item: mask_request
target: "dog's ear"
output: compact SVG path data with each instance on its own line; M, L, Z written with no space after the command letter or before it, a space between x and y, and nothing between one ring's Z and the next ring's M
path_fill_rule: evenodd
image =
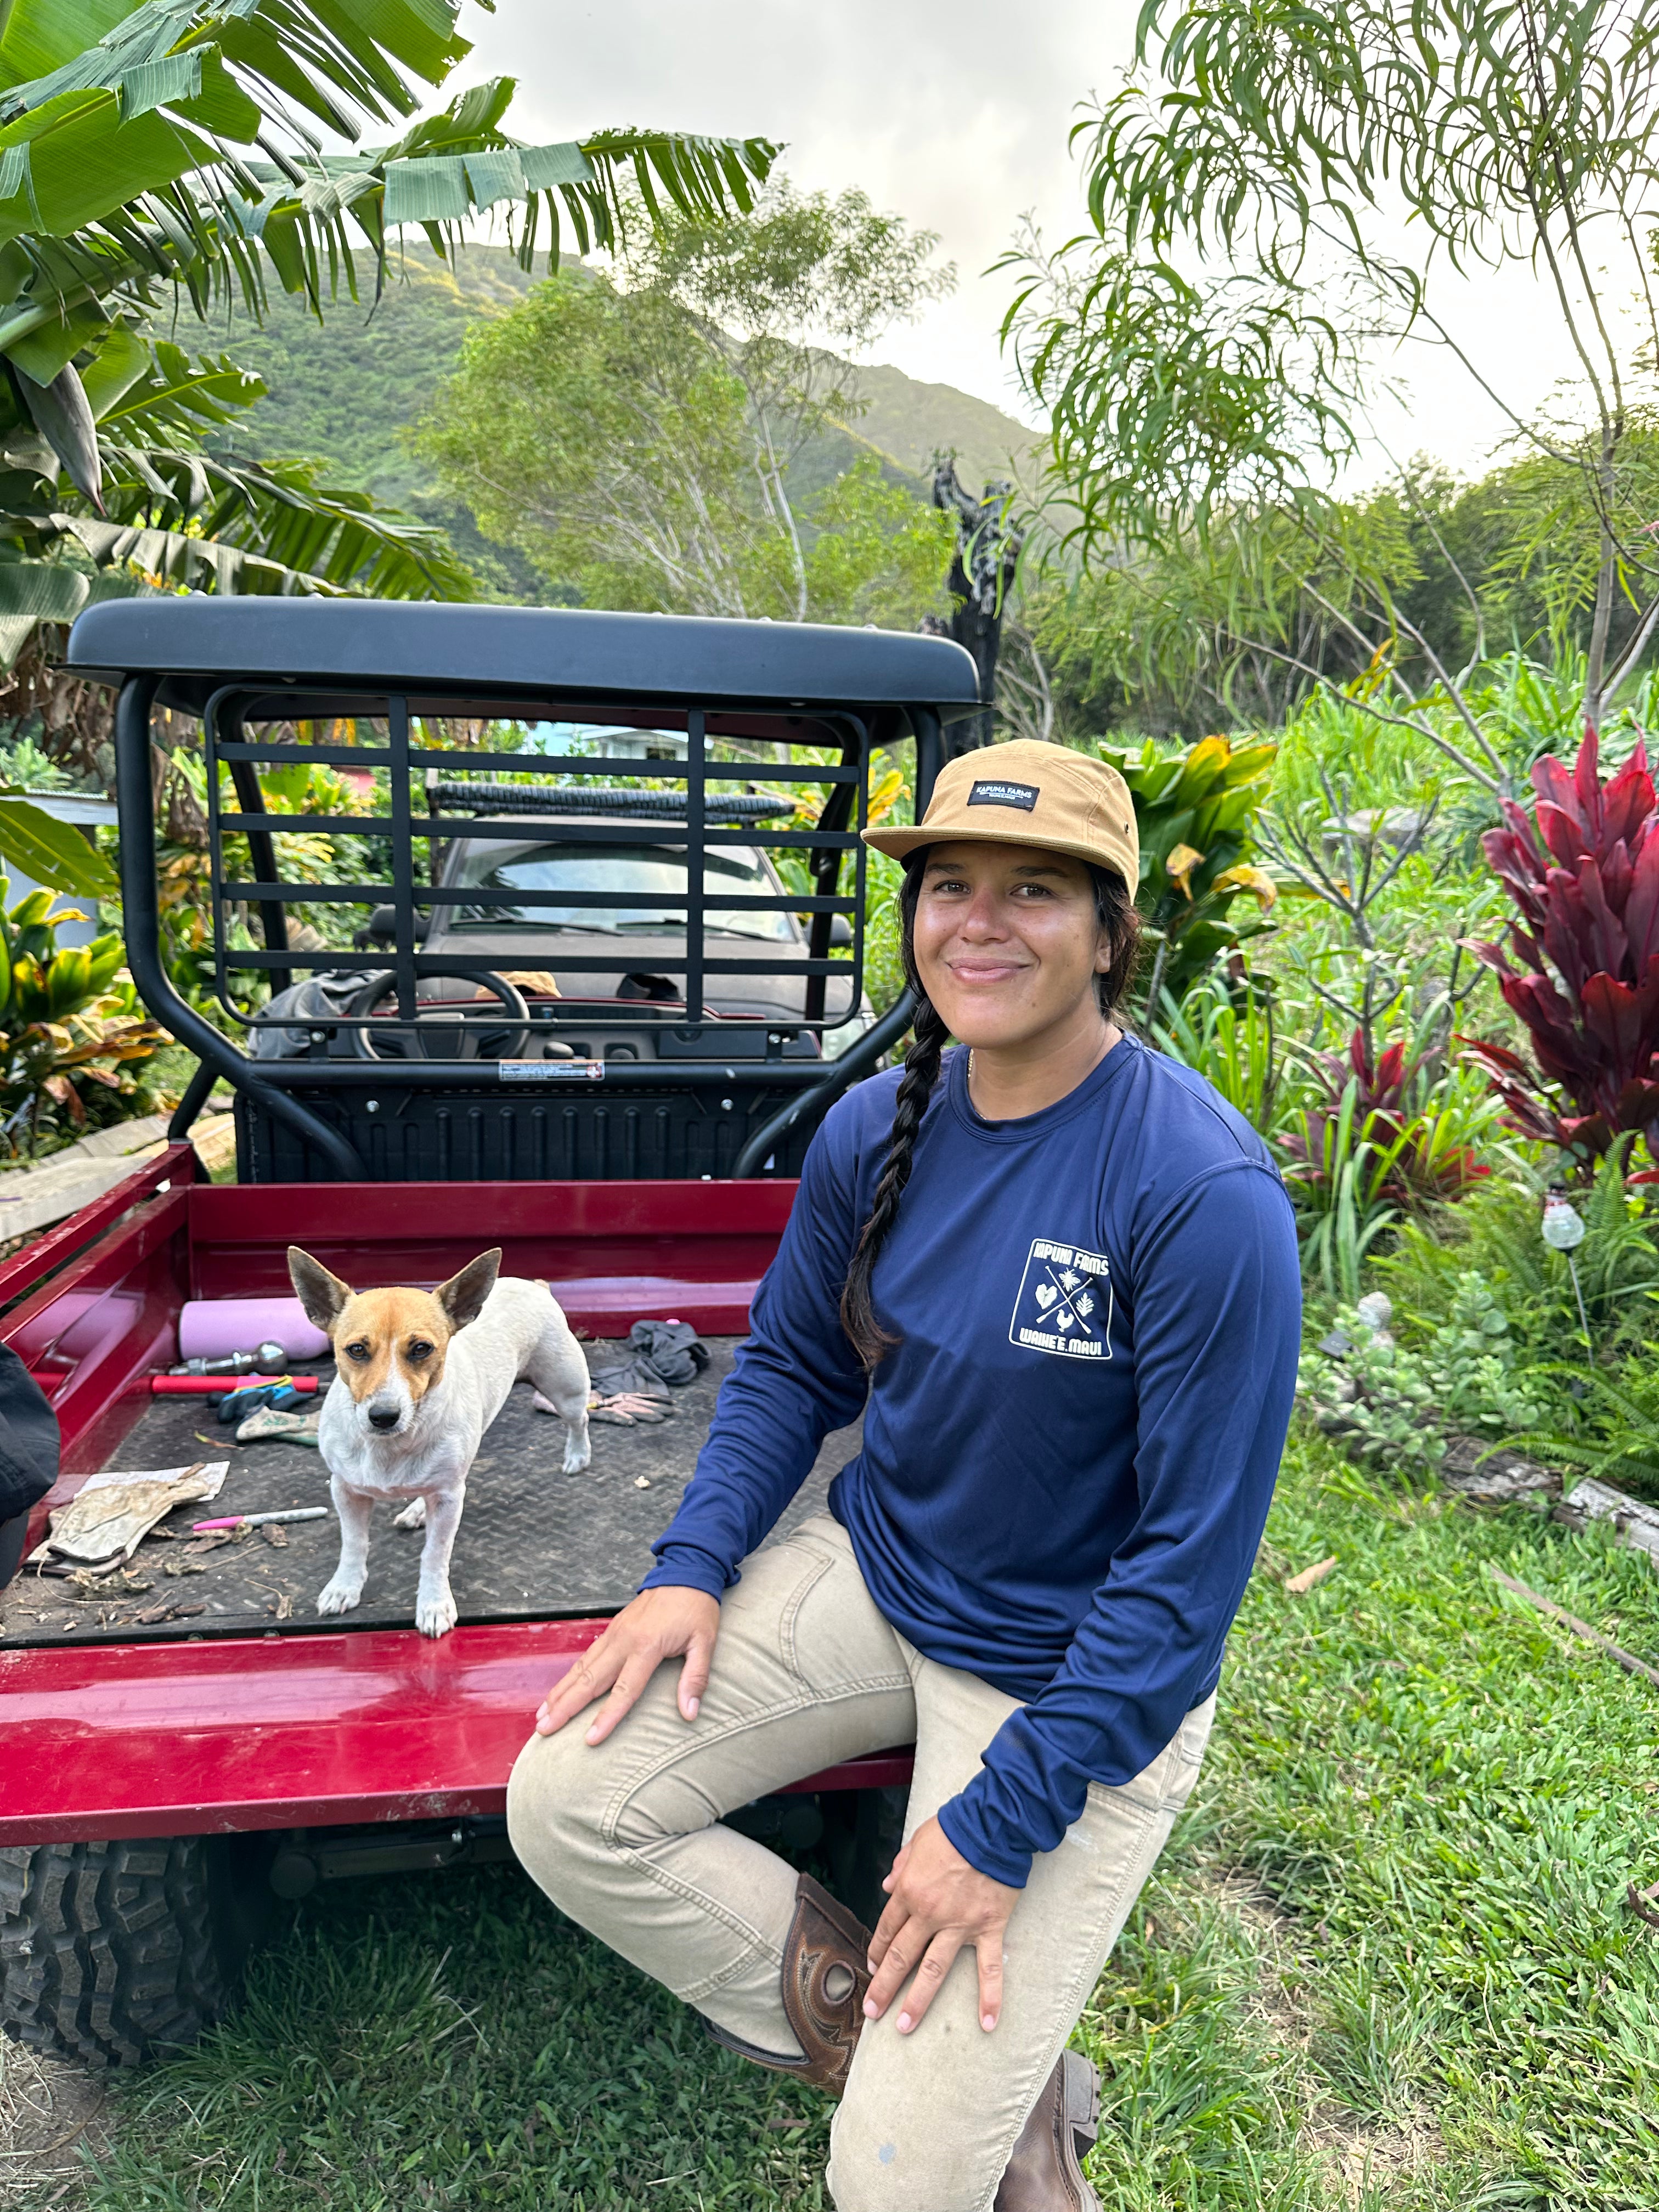
M477 1319L496 1281L502 1257L501 1248L494 1248L476 1258L451 1279L438 1286L433 1294L453 1328L459 1330Z
M353 1294L352 1289L300 1247L289 1246L287 1255L290 1279L307 1318L317 1327L331 1335L334 1326Z

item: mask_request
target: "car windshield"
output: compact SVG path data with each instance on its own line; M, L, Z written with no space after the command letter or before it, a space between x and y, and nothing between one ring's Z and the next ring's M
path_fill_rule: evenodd
M666 844L538 843L475 848L463 854L456 883L478 890L478 901L457 903L453 910L454 929L514 928L617 934L684 934L687 921L684 907L652 904L653 898L688 896L689 870L684 849ZM723 908L722 896L775 893L777 886L756 849L738 848L708 851L704 861L705 930L773 941L795 942L797 933L787 913ZM518 896L527 891L601 893L637 899L638 905L529 903Z

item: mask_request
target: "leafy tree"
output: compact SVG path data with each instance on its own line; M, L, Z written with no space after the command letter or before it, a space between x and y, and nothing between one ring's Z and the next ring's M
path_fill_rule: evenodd
M540 286L521 304L476 326L416 441L448 490L470 503L485 535L520 549L552 584L574 584L590 604L731 616L908 620L937 599L949 532L899 487L885 484L874 456L809 499L792 488L791 468L828 426L857 418L854 367L807 341L815 331L856 349L951 279L925 267L935 240L873 210L860 193L802 198L778 181L748 222L666 218L658 233L630 222L612 279L572 270Z
M799 196L786 178L778 177L750 217L669 218L653 229L635 223L625 234L619 270L625 288L670 298L684 309L745 395L754 444L753 465L763 505L782 528L792 560L799 613L805 619L809 595L805 547L788 492L791 465L828 425L854 422L864 410L853 361L823 349L827 339L854 355L863 352L884 330L954 288L954 265L929 268L938 234L910 231L899 216L878 213L862 191Z
M918 613L936 603L951 544L949 520L886 476L877 456L867 453L817 495L805 511L811 532L803 556L809 611L813 620L908 629L915 625Z
M1464 697L1462 678L1486 650L1486 612L1416 480L1402 471L1392 495L1468 601L1472 647L1462 666L1449 659L1349 507L1329 496L1330 471L1356 453L1374 343L1421 338L1448 349L1504 410L1541 526L1553 505L1589 532L1594 554L1560 604L1588 600L1583 708L1594 726L1635 668L1659 620L1659 571L1644 485L1645 416L1632 404L1632 364L1622 356L1613 307L1629 292L1643 302L1652 352L1659 356L1650 240L1659 159L1659 4L1553 0L1422 0L1407 11L1382 0L1311 12L1288 0L1152 0L1142 14L1137 72L1084 124L1091 228L1057 255L1027 240L1008 328L1030 388L1053 409L1054 466L1072 543L1156 604L1175 553L1209 610L1208 639L1224 661L1255 652L1316 684L1334 679L1274 617L1309 584L1323 621L1377 677L1371 711L1417 726L1479 782L1498 788L1507 769ZM1581 383L1565 403L1528 414L1503 397L1455 329L1446 287L1462 268L1519 262L1540 272L1540 313L1555 317L1577 353ZM1450 699L1463 724L1455 738L1420 712L1425 687Z

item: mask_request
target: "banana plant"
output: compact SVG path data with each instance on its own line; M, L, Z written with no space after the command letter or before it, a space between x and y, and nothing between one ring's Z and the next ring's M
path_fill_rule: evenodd
M1273 926L1267 918L1278 896L1278 884L1254 860L1253 823L1267 793L1276 748L1267 743L1234 746L1225 736L1207 736L1182 753L1165 750L1148 738L1139 752L1098 745L1098 754L1124 777L1134 805L1140 852L1140 880L1136 900L1153 948L1146 1006L1152 1018L1163 1018L1165 996L1178 1006L1188 988L1221 959ZM1260 912L1249 918L1232 910L1242 894L1255 899Z
M328 486L313 462L231 463L204 449L201 441L260 398L264 385L226 356L195 357L125 323L117 325L77 386L86 396L92 433L68 467L30 415L27 380L0 378L0 669L9 668L40 621L64 623L97 598L192 587L234 593L347 593L453 599L472 596L472 582L441 533L380 505L364 493ZM79 380L73 362L61 375Z
M117 896L119 884L109 863L71 825L56 819L10 784L0 784L0 859L5 859L48 891L94 898Z
M357 282L356 256L366 250L380 283L396 231L417 223L442 252L470 216L505 208L526 268L541 242L556 257L564 222L580 251L610 242L617 217L619 176L630 172L653 216L666 201L684 214L708 217L746 209L779 150L770 141L606 129L581 140L529 146L501 128L515 84L505 77L475 86L386 146L340 155L322 151L322 133L357 145L365 127L413 114L426 95L410 78L438 87L471 49L456 30L459 0L143 0L110 27L110 0L63 0L52 9L14 9L0 36L0 244L17 243L10 307L0 312L0 349L45 386L101 323L110 292L132 283L185 289L198 311L230 288L257 313L264 300L266 260L284 286L313 301ZM17 61L52 65L18 82Z
M453 253L470 216L503 210L526 267L540 246L555 263L566 234L582 250L613 237L625 172L654 219L665 204L702 216L749 207L778 149L765 139L720 140L661 132L605 130L580 141L529 146L503 129L514 84L500 78L470 89L388 144L343 154L323 151L324 135L358 148L366 130L410 117L470 49L457 32L458 0L59 0L7 9L0 28L0 667L9 668L40 623L64 623L101 593L195 587L222 592L321 591L444 598L471 596L470 580L439 534L322 479L313 463L234 466L204 450L208 429L264 389L226 356L197 360L153 334L163 314L264 313L270 276L321 313L326 302L381 289L401 230L417 225L441 254Z

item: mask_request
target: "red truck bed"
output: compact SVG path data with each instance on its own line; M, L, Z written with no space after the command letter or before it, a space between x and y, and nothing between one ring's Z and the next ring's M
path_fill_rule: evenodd
M509 1769L541 1695L603 1626L604 1609L571 1618L570 1591L549 1590L540 1615L470 1622L459 1581L464 1624L436 1644L374 1617L356 1626L296 1619L249 1628L198 1619L135 1632L86 1624L59 1632L9 1610L0 1652L0 1843L15 1844L420 1820L501 1812ZM299 1242L353 1285L439 1279L493 1243L503 1246L503 1273L549 1279L573 1324L591 1335L620 1334L635 1317L679 1317L714 1338L743 1332L752 1291L786 1223L795 1185L779 1182L217 1187L204 1181L190 1146L177 1145L0 1271L1 1335L21 1354L52 1399L64 1432L64 1474L31 1528L100 1468L152 1463L123 1449L157 1417L145 1378L176 1357L176 1318L185 1298L286 1293L286 1245ZM802 1779L800 1789L854 1788L907 1779L910 1756L901 1751ZM666 1490L634 1509L667 1519L673 1495ZM688 1462L697 1431L684 1422L679 1449Z

